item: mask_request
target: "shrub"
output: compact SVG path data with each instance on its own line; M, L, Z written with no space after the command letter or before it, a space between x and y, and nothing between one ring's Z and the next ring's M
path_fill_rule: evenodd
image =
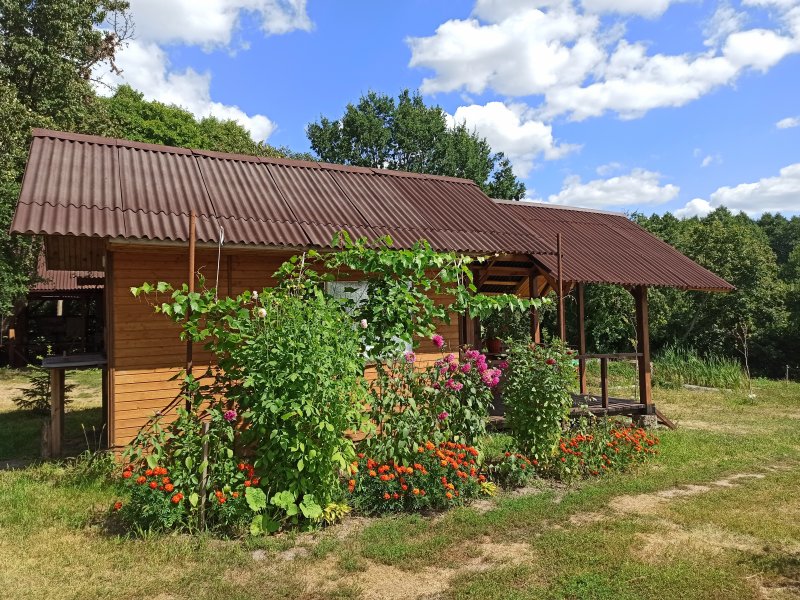
M567 349L562 341L554 340L548 345L532 345L512 342L508 351L508 368L503 390L506 422L520 449L525 455L540 462L548 460L556 446L572 405L571 391L575 388L577 377L576 364L572 351Z
M406 352L403 359L390 367L376 366L377 378L370 390L371 395L369 417L378 429L361 443L362 449L378 461L390 460L402 464L414 458L419 448L418 440L430 440L438 445L446 440L466 444L474 444L485 432L488 410L493 400L492 389L498 384L501 370L489 367L486 356L475 350L466 350L463 362L453 353L445 355L427 368L419 369L415 365L416 357L413 352ZM434 342L443 348L444 342L440 336L433 335Z
M391 461L385 462L376 461L361 454L351 467L351 476L347 483L347 488L355 506L364 514L371 514L391 512L416 512L427 509L441 509L465 504L482 493L482 485L487 481L485 476L479 472L477 462L478 452L474 447L448 442L437 445L429 441L419 446L415 459L404 464Z
M188 376L184 384L192 404L191 415L179 408L180 434L174 426L168 436L170 444L149 442L150 446L162 446L172 457L172 464L187 463L185 472L193 490L197 488L202 442L200 434L201 419L194 414L207 405L213 431L204 439L211 444L214 455L207 466L215 472L211 479L220 489L229 484L235 470L233 423L224 424L226 412L232 412L243 425L240 429L241 445L252 453L254 467L271 506L280 509L287 520L314 519L333 499L333 490L337 490L339 474L355 456L354 444L344 433L362 429L367 391L363 380L364 354L353 320L336 301L320 292L296 295L286 290L264 289L261 294L246 292L235 298L217 299L212 289L189 294L185 287L175 291L167 284L145 285L133 292L172 292L170 302L162 303L157 309L183 325L185 334L214 354L218 365L199 378Z
M559 440L557 452L547 466L547 470L553 475L563 480L599 476L609 472L624 471L644 461L650 456L657 453L658 438L651 435L645 430L619 420L604 418L590 421L582 419L565 435Z

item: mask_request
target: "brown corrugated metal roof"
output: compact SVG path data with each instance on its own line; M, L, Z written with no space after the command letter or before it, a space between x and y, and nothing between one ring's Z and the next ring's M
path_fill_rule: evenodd
M329 247L335 234L344 229L354 237L372 238L391 233L397 247L406 247L421 239L428 239L436 248L475 253L505 252L552 253L553 247L514 223L503 226L491 218L495 206L471 180L300 161L245 156L144 144L114 139L36 129L12 231L20 233L74 235L181 241L188 240L188 214L193 210L198 214L197 237L199 242L218 242L222 226L226 243L284 246L308 246Z
M510 219L523 223L531 230L547 236L554 244L558 233L562 233L562 267L564 280L573 282L663 286L708 291L732 291L734 287L651 234L622 214L572 209L521 202L496 201L498 208ZM535 257L554 275L557 270L557 258L550 254Z
M534 255L551 273L556 274L555 234L563 233L565 280L634 285L662 285L688 289L729 290L734 288L621 215L514 202L492 202L472 180L314 162L246 156L138 143L121 140L36 129L11 231L21 233L181 241L188 240L188 213L196 211L198 242L217 243L222 229L226 243L298 247L330 247L334 235L344 229L354 237L392 236L396 247L405 248L424 238L436 249L476 254L507 253Z
M80 290L87 290L96 289L102 286L96 285L80 285L77 278L88 278L101 279L105 276L103 272L89 271L77 271L51 270L47 268L44 255L40 255L37 266L37 276L40 280L30 288L30 292L66 292Z

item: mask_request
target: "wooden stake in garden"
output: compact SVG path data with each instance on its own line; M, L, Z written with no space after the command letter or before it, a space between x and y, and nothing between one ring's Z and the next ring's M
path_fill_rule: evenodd
M566 329L564 304L563 283L562 254L562 234L558 232L557 237L557 286L558 316L559 336L562 341L566 341Z
M194 293L195 289L194 283L195 279L195 263L196 241L196 214L193 209L190 214L189 223L189 254L188 277L188 288L190 294ZM187 336L186 359L186 377L192 376L193 364L193 344L191 336ZM187 385L186 394L186 409L188 412L191 408L191 399ZM188 322L191 317L191 307L188 307L186 317Z

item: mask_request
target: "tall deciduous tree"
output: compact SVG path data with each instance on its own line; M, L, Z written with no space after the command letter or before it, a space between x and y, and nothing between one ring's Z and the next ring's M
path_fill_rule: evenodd
M356 104L348 104L343 115L338 119L332 120L326 117L308 125L307 134L312 148L322 160L328 162L450 176L472 179L493 197L508 199L521 199L525 193L525 186L513 174L510 162L502 153L494 153L486 140L467 128L463 123L449 126L444 110L438 106L427 106L419 94L404 90L396 100L388 95L371 92L361 97Z
M92 70L102 63L112 64L115 53L130 32L127 2L119 0L0 0L0 317L5 317L12 311L14 303L25 294L35 267L38 245L31 238L8 234L27 153L30 129L39 126L85 131L99 128L101 120L90 81Z

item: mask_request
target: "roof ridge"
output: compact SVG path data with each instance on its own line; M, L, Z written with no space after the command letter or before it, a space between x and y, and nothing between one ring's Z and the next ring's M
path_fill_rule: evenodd
M589 208L555 204L543 202L537 202L525 200L511 200L490 198L495 204L503 204L524 207L529 207L546 208L560 210L582 212L610 215L623 217L628 221L628 216L623 212L619 211L601 210Z

